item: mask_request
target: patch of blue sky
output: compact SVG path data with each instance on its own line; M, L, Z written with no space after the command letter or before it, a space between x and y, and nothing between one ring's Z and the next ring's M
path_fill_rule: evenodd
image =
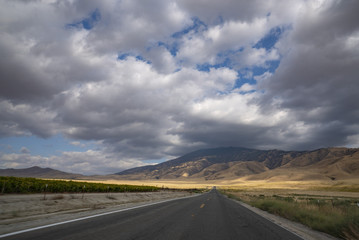
M238 76L232 89L232 90L237 89L246 84L254 85L258 82L255 79L256 76L259 76L267 72L274 73L280 64L280 60L276 60L268 61L262 66L255 65L238 69L238 67L234 60L233 56L243 51L245 49L242 47L237 50L233 50L222 52L217 54L217 58L222 60L221 62L214 64L205 63L203 64L197 64L196 67L197 70L202 71L209 72L212 68L216 69L226 67L224 68L234 69L238 72ZM225 91L226 92L219 92L220 95L229 93ZM256 90L247 91L244 93L251 93Z
M224 16L218 16L217 20L215 24L219 25L223 25L225 22L224 18L222 17Z
M267 69L270 73L274 73L279 66L280 62L280 60L272 60L274 61L269 61L265 64L267 64Z
M160 42L157 43L157 46L162 46L166 48L171 54L172 56L176 56L178 51L179 51L179 43L175 41L170 44L165 43L160 41Z
M267 61L265 65L266 66L254 66L249 68L245 68L238 71L238 77L234 86L234 89L239 88L243 85L247 83L251 85L253 85L257 83L255 79L256 76L258 76L262 75L267 72L274 73L275 71L278 67L280 63L280 60L275 60L273 61Z
M175 57L179 51L179 47L180 43L177 41L180 39L184 36L192 32L195 33L199 33L199 32L207 30L207 25L198 18L194 17L193 19L192 17L192 25L186 27L182 30L174 33L171 36L171 40L167 42L165 42L161 41L157 42L157 46L162 46L166 48L171 54L171 55Z
M96 9L87 17L80 21L74 22L66 25L67 28L83 28L87 30L91 30L95 25L96 23L100 21L101 17L101 14L99 10L97 9Z
M252 71L248 69L244 70L238 71L238 78L237 78L235 83L233 87L233 89L235 89L239 88L245 84L247 83L248 84L252 85L256 84L256 80L253 78L254 76L248 72Z
M12 137L4 138L0 139L0 152L7 154L14 153L21 153L21 148L26 147L31 155L38 155L46 157L59 155L63 152L84 152L90 149L95 148L95 144L91 141L73 140L68 139L64 138L61 134L59 134L47 139L40 138L36 136L26 136Z
M275 71L278 67L280 63L280 60L274 60L272 61L267 61L265 64L265 66L254 66L252 69L253 76L258 76L264 74L266 72L274 73Z
M248 91L240 91L239 93L242 95L250 94L258 91L254 90L250 90Z
M217 56L219 58L228 57L228 56L237 54L244 51L245 48L244 47L240 47L240 48L233 50L229 50L218 53Z
M257 48L264 48L267 50L268 50L274 47L274 46L277 42L281 36L285 29L286 28L280 27L279 26L271 29L269 33L267 34L252 47Z
M171 41L167 42L168 43L161 41L157 42L157 46L162 46L166 48L171 54L174 58L177 54L179 50L179 46L180 44L178 40L182 38L184 36L192 32L197 33L208 30L208 26L202 21L197 17L193 17L192 20L192 25L186 27L182 30L174 33L171 36ZM220 16L220 21L224 21L223 20Z
M225 67L226 68L233 69L233 66L236 65L232 62L231 57L243 51L244 49L244 47L242 47L236 50L230 50L218 53L216 58L221 60L219 63L213 64L206 63L202 64L197 64L196 67L197 70L202 71L209 72L211 68L212 68L216 69Z
M176 39L181 38L185 35L191 32L198 33L202 31L203 31L207 30L208 26L202 21L197 17L193 17L192 20L193 24L189 26L178 32L175 32L171 37Z
M232 69L232 67L231 60L229 58L225 58L221 63L213 64L206 63L202 64L198 64L196 65L196 69L200 71L209 72L211 68L212 68L216 69L225 67L226 68Z
M128 53L121 53L123 54L119 54L117 58L119 60L126 60L127 57L132 56L134 56L132 54Z
M140 61L147 62L145 63L151 64L151 61L150 61L146 59L142 56L141 55L137 55L135 58Z
M131 53L119 53L117 59L120 60L125 60L129 57L132 56L130 57L135 57L136 59L137 60L145 62L148 64L151 64L151 61L148 60L143 57L143 56Z

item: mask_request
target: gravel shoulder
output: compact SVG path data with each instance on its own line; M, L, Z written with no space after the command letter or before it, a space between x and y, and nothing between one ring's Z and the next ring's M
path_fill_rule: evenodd
M123 193L99 193L73 194L42 194L16 194L0 195L0 234L4 234L23 230L36 227L98 214L147 204L159 202L165 200L191 196L189 192L171 191L163 191L159 192Z

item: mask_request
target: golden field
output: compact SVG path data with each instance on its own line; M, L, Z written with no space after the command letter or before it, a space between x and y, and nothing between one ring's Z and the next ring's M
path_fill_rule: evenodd
M321 195L323 194L333 196L346 196L359 197L359 179L348 179L340 181L323 181L319 180L305 181L280 181L258 180L247 180L243 179L229 180L220 180L206 181L202 179L180 180L123 180L109 179L107 180L86 180L89 182L93 182L109 184L117 184L140 185L154 186L166 188L182 189L205 188L210 189L215 186L220 189L241 191L266 192L271 192L269 193L277 192L300 193L308 192L308 194ZM78 181L84 181L83 179Z

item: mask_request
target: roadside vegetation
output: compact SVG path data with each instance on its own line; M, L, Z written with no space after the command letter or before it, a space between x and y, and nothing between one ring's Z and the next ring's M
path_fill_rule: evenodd
M273 214L286 218L293 221L299 222L315 230L321 231L336 237L344 239L359 239L359 199L344 197L338 197L298 194L265 195L260 193L256 194L239 191L221 191L229 197L236 199Z
M52 193L92 193L96 192L100 193L113 192L145 192L158 191L162 189L154 186L127 185L107 184L99 183L79 182L75 181L53 180L48 180L32 178L8 177L4 177L0 176L0 194L15 193L45 193L43 192Z

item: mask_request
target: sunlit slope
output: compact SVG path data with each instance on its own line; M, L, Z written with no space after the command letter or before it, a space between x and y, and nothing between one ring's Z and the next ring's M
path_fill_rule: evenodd
M292 151L270 150L260 150L241 148L217 148L201 150L191 153L179 158L156 165L137 168L118 173L118 178L123 179L193 179L212 180L235 179L241 178L251 180L337 180L358 178L359 174L359 150L346 148L327 148L310 151Z

